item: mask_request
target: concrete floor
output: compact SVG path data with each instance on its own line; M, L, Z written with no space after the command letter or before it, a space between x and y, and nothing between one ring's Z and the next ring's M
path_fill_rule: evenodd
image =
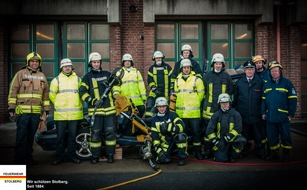
M159 165L163 174L172 176L188 174L192 173L206 175L210 172L221 172L221 176L225 175L230 172L257 172L255 173L264 172L279 172L295 171L302 172L307 170L307 152L306 150L307 138L304 134L307 127L306 123L299 123L292 126L301 133L293 132L292 136L294 147L291 153L291 161L287 163L273 162L262 160L252 154L237 161L237 163L217 163L212 160L196 160L192 157L187 159L187 164L181 167L177 166L176 156L171 163L166 165ZM144 173L149 174L155 173L146 160L141 159L138 153L139 147L133 146L127 147L123 147L123 157L121 160L117 160L112 164L102 161L95 165L91 164L89 160L83 160L81 164L75 164L67 162L62 163L56 166L52 165L52 162L54 158L54 151L43 151L34 141L34 159L39 160L39 165L31 166L27 166L27 176L35 178L39 176L45 176L46 179L49 176L66 176L90 174L118 176L126 176L122 174L135 174L136 176ZM6 165L13 164L14 144L16 129L15 123L0 124L0 148L1 154L0 161L0 165ZM111 184L116 183L115 181L107 181L103 184ZM96 181L94 177L92 181Z

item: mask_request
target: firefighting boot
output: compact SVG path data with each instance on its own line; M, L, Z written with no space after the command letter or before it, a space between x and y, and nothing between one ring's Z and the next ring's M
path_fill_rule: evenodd
M282 158L281 161L284 162L288 162L290 159L290 149L283 148Z
M204 146L205 153L204 154L204 159L210 159L213 155L212 150L212 146L211 142L205 142L204 144L205 148Z
M109 154L108 156L107 154L107 162L109 163L113 163L114 161L114 159L113 154Z
M265 159L272 161L275 160L277 160L279 159L279 150L277 149L275 150L270 150L269 156Z
M186 164L185 159L186 158L180 158L178 164L178 166L184 166Z
M203 160L204 159L203 156L200 151L196 151L195 153L194 151L195 158L198 160Z

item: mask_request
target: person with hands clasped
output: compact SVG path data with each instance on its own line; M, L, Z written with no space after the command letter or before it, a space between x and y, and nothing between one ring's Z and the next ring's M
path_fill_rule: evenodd
M209 141L213 144L214 160L218 162L236 162L236 158L238 157L244 146L247 140L240 134L242 130L242 119L240 114L229 106L231 101L230 97L227 93L223 93L218 96L218 102L220 109L213 114L209 122L208 126L206 130L206 134L205 138L209 139Z
M156 98L155 107L157 110L157 114L152 118L151 125L151 134L153 142L154 149L157 155L156 161L161 164L165 163L169 163L171 160L171 154L173 150L177 147L179 160L178 165L182 166L186 164L185 159L188 156L187 151L187 136L184 132L185 126L183 122L175 112L169 111L168 106L167 100L163 97Z
M104 100L101 97L106 89L107 88L106 84L108 80L111 75L111 73L107 71L103 71L101 66L102 62L102 58L100 54L96 52L94 52L89 55L89 65L92 69L83 77L81 85L79 89L79 94L83 101L88 102L88 114L90 117L95 113L95 118L93 126L91 128L91 137L90 148L92 155L91 164L97 164L101 155L102 143L106 144L105 145L107 160L108 163L114 163L114 158L116 143L115 125L116 119L116 110L113 98L118 92L114 91L114 86L111 91ZM96 108L96 112L94 113L95 108Z
M50 103L48 95L49 91L48 83L46 78L42 71L41 67L42 63L42 57L36 52L30 52L26 57L26 66L16 73L14 77L11 82L9 91L8 100L8 109L11 119L18 118L16 121L17 126L15 146L15 153L14 162L17 164L21 164L34 165L38 163L36 160L34 160L32 155L33 151L33 147L34 137L39 125L41 113L44 111L48 117L50 109Z

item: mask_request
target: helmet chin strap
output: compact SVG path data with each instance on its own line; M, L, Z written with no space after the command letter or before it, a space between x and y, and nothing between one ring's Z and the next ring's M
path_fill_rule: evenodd
M214 69L215 72L217 73L221 72L221 70Z
M225 112L229 110L229 107L225 108L221 107L222 111Z
M158 111L157 116L161 117L165 116L165 113L161 113L159 112Z

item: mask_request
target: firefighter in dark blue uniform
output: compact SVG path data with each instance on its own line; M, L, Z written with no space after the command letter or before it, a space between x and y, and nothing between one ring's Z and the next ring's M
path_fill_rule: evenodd
M253 61L255 64L256 68L256 72L255 74L265 82L266 82L271 79L270 71L266 67L267 60L266 60L260 55L256 55L252 57ZM267 147L268 147L266 133L266 124L265 120L261 120L262 132L265 136L264 135L266 149L266 153L267 155L269 151Z
M261 102L262 90L264 82L262 79L258 78L255 74L255 63L251 61L244 62L245 77L238 79L235 85L234 92L234 100L232 105L241 115L243 123L242 134L246 139L248 141L254 140L256 153L260 158L265 158L266 154L265 148L266 136L267 135L263 134L264 130L262 129L263 125L261 125L262 120L261 115ZM247 156L250 151L250 144L247 142L242 152L242 156Z
M149 68L148 73L148 85L151 90L150 89L149 95L147 99L146 110L145 117L150 119L153 115L152 110L155 104L155 102L156 98L161 97L165 97L168 101L170 94L170 88L171 82L170 78L172 74L172 67L168 64L163 61L165 57L163 53L160 51L155 51L153 55L153 61L155 61L153 65Z
M291 130L290 121L295 115L297 103L297 93L295 88L290 80L282 76L282 68L281 64L276 61L269 62L269 68L271 75L271 79L267 81L264 85L262 93L262 104L261 109L262 117L266 122L267 135L270 152L267 158L269 160L279 160L279 148L282 147L283 151L281 161L287 162L290 158L290 151L293 147L291 136Z
M211 63L211 71L207 73L203 76L203 81L205 89L205 96L203 100L202 107L202 119L201 124L204 129L204 133L208 125L209 121L211 117L219 108L217 101L218 97L221 93L226 93L232 95L233 89L233 83L231 77L225 70L225 61L224 56L220 53L215 53L212 58ZM209 159L212 155L212 148L211 144L208 139L205 139L204 144L205 153L204 158ZM201 135L204 136L204 134Z
M113 91L113 95L111 91L104 100L102 106L98 107L102 102L101 97L102 93L105 91L106 87L105 83L108 79L110 77L111 73L107 71L103 71L101 67L102 59L100 54L96 52L92 52L89 57L89 67L92 67L92 70L83 77L81 85L79 89L79 93L82 100L88 103L88 115L91 117L94 113L95 106L96 108L94 124L91 129L91 136L90 147L92 155L91 163L94 164L98 163L101 153L102 145L104 142L106 151L107 158L107 162L110 163L114 162L113 156L115 153L116 142L115 127L116 111L114 102L113 98L118 92Z
M157 110L157 114L152 118L151 125L151 134L155 151L157 155L157 161L160 163L169 163L171 160L171 154L173 150L177 147L179 160L178 165L181 166L185 165L185 159L188 155L187 150L187 135L184 133L185 127L184 123L175 112L171 112L168 108L168 103L165 97L160 97L156 99L155 106Z
M220 105L220 109L213 114L209 122L208 126L206 130L206 134L205 138L209 140L213 145L214 156L214 160L218 162L236 162L236 158L238 157L244 146L247 140L240 134L242 130L242 119L240 114L234 109L232 109L230 105L231 101L230 97L227 93L223 93L218 96L218 104Z
M269 70L265 67L265 65L267 61L260 55L257 55L252 57L252 60L255 64L256 68L256 72L255 74L260 78L264 80L264 82L268 81L271 78Z

